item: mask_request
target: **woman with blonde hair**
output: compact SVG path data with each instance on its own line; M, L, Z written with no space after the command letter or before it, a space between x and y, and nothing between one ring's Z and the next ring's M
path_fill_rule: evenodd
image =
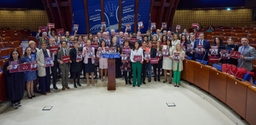
M174 49L171 57L172 57L173 61L173 70L174 74L173 79L174 85L175 87L179 87L180 83L180 80L181 72L183 69L183 61L185 57L185 53L182 49L181 45L180 44L176 44L176 48L175 46L176 49Z

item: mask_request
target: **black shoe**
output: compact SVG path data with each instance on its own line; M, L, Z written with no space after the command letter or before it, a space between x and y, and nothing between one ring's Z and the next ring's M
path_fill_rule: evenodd
M160 82L160 78L158 78L159 83Z
M175 87L177 87L176 83L174 86Z
M31 99L32 99L32 96L27 95L28 98Z
M151 82L151 78L150 79L149 77L148 82Z
M52 87L56 90L58 90L57 86Z
M163 81L163 83L166 83L168 81Z
M16 103L14 104L18 107L19 107L23 106L19 103Z
M130 80L129 82L130 86L132 84Z
M172 84L172 82L169 82L169 84Z
M81 84L79 83L76 84L81 87Z
M143 83L144 84L146 84L144 80Z
M132 86L135 87L135 85Z
M140 85L137 86L140 87Z
M74 84L74 88L77 88L76 84Z
M37 97L34 95L32 95L32 97Z
M178 87L179 87L179 85L175 85Z
M154 78L155 83L156 82L156 78Z

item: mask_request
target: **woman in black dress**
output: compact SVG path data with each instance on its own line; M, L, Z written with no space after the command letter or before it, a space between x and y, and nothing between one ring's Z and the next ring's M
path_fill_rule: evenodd
M82 70L82 64L83 66L82 59L82 52L81 47L80 49L77 41L75 41L73 45L74 45L74 49L73 47L70 51L70 58L72 62L71 65L72 66L71 71L73 79L74 84L74 88L77 88L77 84L79 86L81 86L80 81L80 74Z
M12 61L16 61L18 63L22 63L20 59L20 54L16 49L11 52L10 57L6 63L4 64L4 68L3 68L5 79L6 79L7 93L8 98L11 102L13 106L13 108L17 109L17 108L21 106L20 102L23 97L24 93L24 82L25 84L24 76L24 72L22 72L10 73L10 69L11 69L14 67L8 64Z

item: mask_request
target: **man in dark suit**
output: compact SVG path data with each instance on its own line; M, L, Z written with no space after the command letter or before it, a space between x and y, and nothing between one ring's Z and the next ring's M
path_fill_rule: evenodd
M206 40L204 39L204 35L205 34L201 33L199 35L199 40L195 41L194 48L195 51L196 49L195 55L195 59L204 60L208 60L208 54L210 47L210 43ZM202 50L202 53L197 52L197 50L201 50L200 49ZM202 48L198 48L200 47L198 46L202 46Z
M195 39L195 35L194 34L190 34L190 40L186 42L188 43L185 44L187 52L186 50L186 56L187 56L191 57L192 60L196 60L195 59L194 53L195 55L194 49L194 45L196 40ZM188 44L189 45L191 45L189 46L193 48L189 48Z
M238 50L241 54L240 59L238 61L238 67L240 67L244 68L248 71L252 71L253 69L253 65L252 61L255 60L256 60L256 52L255 48L251 46L248 44L249 42L248 38L244 37L241 40L242 47L241 45Z

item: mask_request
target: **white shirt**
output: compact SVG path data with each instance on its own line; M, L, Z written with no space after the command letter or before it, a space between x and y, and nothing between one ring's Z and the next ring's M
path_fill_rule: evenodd
M134 55L141 55L142 57L142 62L144 57L143 56L143 49L139 48L138 50L132 50L131 53L130 58L131 62L135 62L134 59Z

